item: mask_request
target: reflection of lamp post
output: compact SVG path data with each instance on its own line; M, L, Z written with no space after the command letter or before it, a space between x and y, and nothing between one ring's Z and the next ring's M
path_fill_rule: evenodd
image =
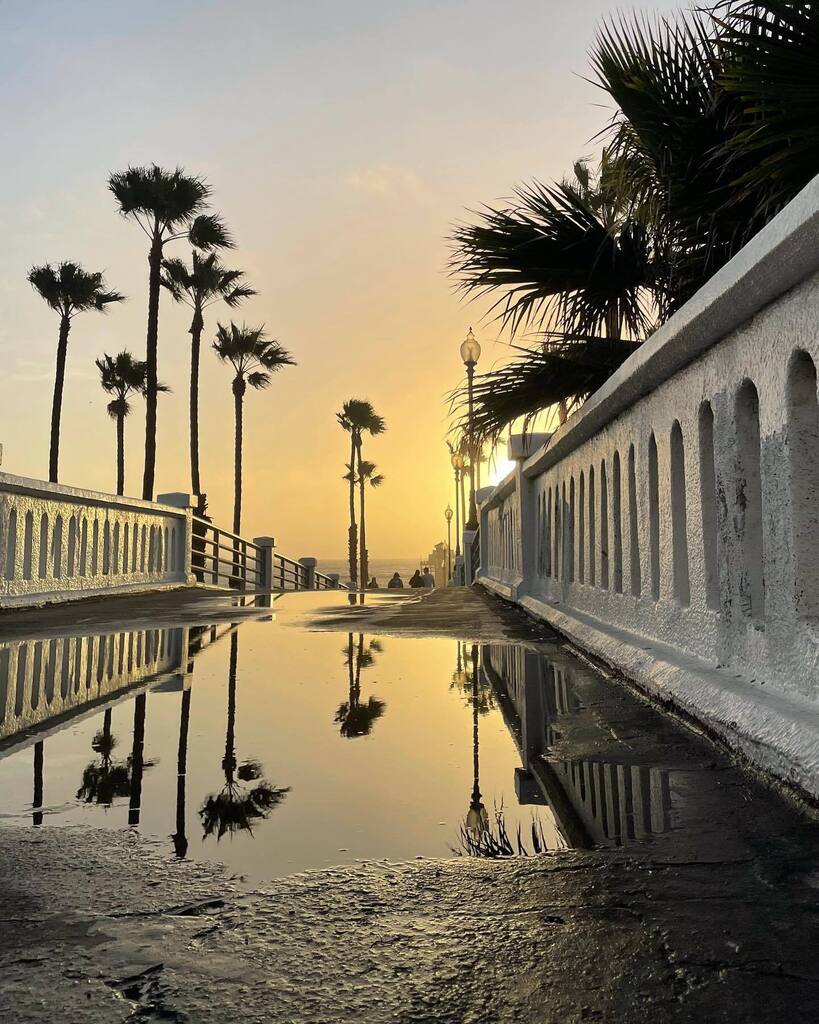
M478 683L478 646L473 643L471 652L472 670L472 702L473 734L473 785L469 808L466 819L466 827L474 835L478 835L486 831L488 826L488 813L482 802L479 781L479 746L478 703L479 698Z
M460 509L460 503L459 494L461 482L461 476L464 465L463 455L456 451L451 455L451 463L454 469L455 485L456 507L455 515L456 531L456 546L455 550L456 560L461 555L460 546L460 532L462 519Z
M467 370L468 400L468 445L470 492L469 501L469 512L466 524L467 529L473 531L478 528L477 514L475 498L475 475L474 471L475 455L474 433L473 380L475 367L480 357L481 348L470 327L467 337L460 346L460 354Z
M450 580L452 571L451 564L451 522L453 515L453 511L449 503L445 511L445 516L447 524L447 579Z

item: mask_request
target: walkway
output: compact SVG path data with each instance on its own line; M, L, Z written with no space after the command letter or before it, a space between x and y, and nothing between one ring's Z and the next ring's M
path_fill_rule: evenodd
M668 828L636 846L565 851L503 861L459 859L365 864L293 875L251 889L221 868L173 859L137 832L0 827L0 1021L113 1022L135 1020L220 1024L235 1019L276 1024L571 1024L582 1021L782 1024L815 1021L819 990L816 913L817 825L751 777L712 744L576 662L540 626L475 591L377 597L351 609L330 595L315 622L321 627L467 636L487 643L510 638L547 652L557 669L573 664L579 704L552 737L544 764L556 774L565 764L593 762L627 774L642 771L664 775L675 796ZM275 609L281 625L305 617L300 595L287 595ZM231 618L237 613L227 598L214 596L212 610ZM413 780L396 778L396 791Z

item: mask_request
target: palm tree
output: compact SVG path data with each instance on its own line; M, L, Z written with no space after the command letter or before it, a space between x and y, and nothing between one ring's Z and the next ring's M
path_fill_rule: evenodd
M158 319L164 246L169 242L185 238L196 248L206 250L233 246L232 241L221 219L216 215L204 213L211 190L203 178L185 174L181 168L169 171L154 165L144 167L130 167L125 171L110 175L108 185L118 204L122 215L135 221L149 240L149 272L146 357L147 368L145 460L142 497L148 501L153 499L156 453L156 427L158 384Z
M191 337L190 392L190 456L192 493L199 496L202 492L200 480L199 455L199 369L201 338L204 326L204 309L218 301L223 301L231 308L238 306L242 300L256 294L253 289L242 283L244 273L239 270L229 270L220 263L215 252L202 256L194 249L190 268L180 259L164 260L161 282L177 302L185 303L194 311L189 331Z
M91 273L84 271L80 265L70 262L63 262L54 267L49 264L33 267L28 274L28 281L49 306L60 315L55 381L52 407L49 464L49 482L58 482L58 472L61 412L69 334L73 317L87 310L94 310L105 313L110 304L124 301L123 294L107 289L102 272Z
M262 777L263 769L258 762L248 761L239 765L236 757L235 738L238 646L238 636L235 626L231 636L228 688L227 730L222 768L225 776L225 784L220 793L208 795L199 812L205 838L215 832L219 841L225 834L246 831L251 833L254 821L266 818L276 805L282 802L289 791L289 787L275 787ZM255 783L250 789L239 783Z
M537 183L517 189L513 206L487 209L474 224L455 227L451 268L465 294L481 296L499 294L490 307L513 340L520 331L533 328L542 338L536 346L512 345L518 354L513 362L475 378L475 432L492 439L512 420L541 411L551 405L580 401L598 387L628 356L667 308L667 258L662 236L655 231L647 208L633 206L623 185L622 163L604 151L597 176L582 160L575 163L573 179L547 186ZM463 406L465 395L460 390L453 395L453 404Z
M385 420L377 414L369 401L357 399L350 399L344 402L342 409L337 415L338 424L350 435L350 461L347 465L349 473L343 478L349 482L349 510L350 522L348 534L348 549L351 589L355 589L359 580L358 569L358 543L355 506L355 488L357 476L357 463L361 462L362 436L366 431L373 436L383 433L386 428ZM367 579L362 575L360 582L362 589L366 586Z
M243 421L243 401L248 385L259 390L267 388L272 374L287 365L295 365L295 361L277 340L268 338L262 326L256 328L240 327L232 322L227 326L217 323L217 333L213 348L220 360L230 364L234 371L232 386L235 414L235 472L233 533L239 535L241 527Z
M147 366L146 362L135 359L131 353L124 350L115 356L104 354L101 359L96 359L95 363L100 374L100 383L105 392L114 396L107 406L108 415L116 421L117 439L117 494L121 496L124 492L125 471L124 460L124 423L132 408L128 400L133 395L145 395L147 384ZM158 384L158 390L165 393L169 390L166 385Z
M377 488L384 482L384 476L376 472L376 465L366 460L360 460L358 464L358 476L360 511L360 548L361 570L361 587L366 587L369 579L368 566L368 552L366 544L365 507L365 492L367 482L372 487Z

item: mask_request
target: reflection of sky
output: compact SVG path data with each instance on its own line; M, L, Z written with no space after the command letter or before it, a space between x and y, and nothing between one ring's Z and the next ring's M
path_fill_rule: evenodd
M44 474L55 333L53 317L31 293L24 276L32 263L76 258L99 270L132 300L106 317L86 315L71 336L61 458L65 482L105 489L114 481L114 434L105 414L105 397L83 373L101 352L145 345L145 242L137 227L119 222L104 184L107 172L134 162L180 163L208 177L241 246L230 258L262 293L237 316L264 322L294 352L300 367L283 372L267 395L250 395L247 405L245 518L248 534L274 533L291 553L342 556L345 543L340 475L346 451L332 414L344 398L363 391L386 416L391 431L372 450L388 481L371 507L370 552L408 556L444 538L443 508L451 501L442 397L462 372L456 349L471 321L484 343L483 368L506 356L506 348L493 346L494 327L478 323L483 306L461 306L443 273L447 227L468 208L504 195L523 178L562 176L574 158L594 150L589 141L607 120L600 93L582 79L596 21L614 5L605 0L568 4L547 0L423 0L284 3L280 0L145 0L137 6L92 0L70 3L0 4L0 131L6 155L0 210L0 342L5 470L35 476ZM157 492L186 489L186 316L163 302L159 374L176 393L161 400ZM203 476L216 520L229 522L232 463L228 379L206 351L203 356L202 425ZM135 488L141 469L140 412L128 426L128 486ZM654 0L650 9L669 9L671 0ZM271 453L271 438L288 438Z
M458 652L453 640L384 638L371 666L361 672L361 703L374 696L386 704L369 737L343 739L334 719L340 704L348 700L347 633L307 633L267 623L245 623L240 627L236 703L236 759L259 761L270 784L291 789L267 820L254 823L255 838L243 834L203 843L198 811L207 795L222 790L230 638L204 650L195 660L192 684L187 770L187 830L190 857L224 860L237 870L260 877L363 859L449 855L469 805L472 783L472 714L464 695L450 688ZM75 822L121 828L127 825L127 798L109 809L75 802L85 765L92 760L91 739L102 727L102 711L44 740L46 825ZM169 836L175 829L176 771L181 691L170 688L147 694L144 759L156 763L144 772L140 831L161 838L171 852ZM488 811L502 804L513 840L519 821L526 837L534 812L542 820L547 841L554 839L547 808L518 807L514 789L514 770L521 762L498 708L480 718L481 791ZM30 822L33 753L30 747L0 760L0 818ZM134 705L126 700L113 708L114 761L124 761L130 752Z

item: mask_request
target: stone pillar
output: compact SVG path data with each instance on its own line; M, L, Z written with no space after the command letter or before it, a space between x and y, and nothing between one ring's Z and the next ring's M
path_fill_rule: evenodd
M478 566L473 564L473 560L472 555L474 539L478 534L478 530L474 530L465 529L463 533L464 557L464 582L467 586L474 582L477 572Z
M191 558L193 543L193 511L198 505L198 496L187 492L168 492L157 496L156 503L183 510L185 514L182 573L184 582L189 586L195 585L197 580L192 570Z
M317 559L313 557L305 557L298 559L300 565L305 566L306 572L306 589L312 590L316 589L316 573Z
M253 543L261 549L262 565L262 581L260 589L269 591L273 589L273 562L275 551L275 538L268 536L253 537Z

